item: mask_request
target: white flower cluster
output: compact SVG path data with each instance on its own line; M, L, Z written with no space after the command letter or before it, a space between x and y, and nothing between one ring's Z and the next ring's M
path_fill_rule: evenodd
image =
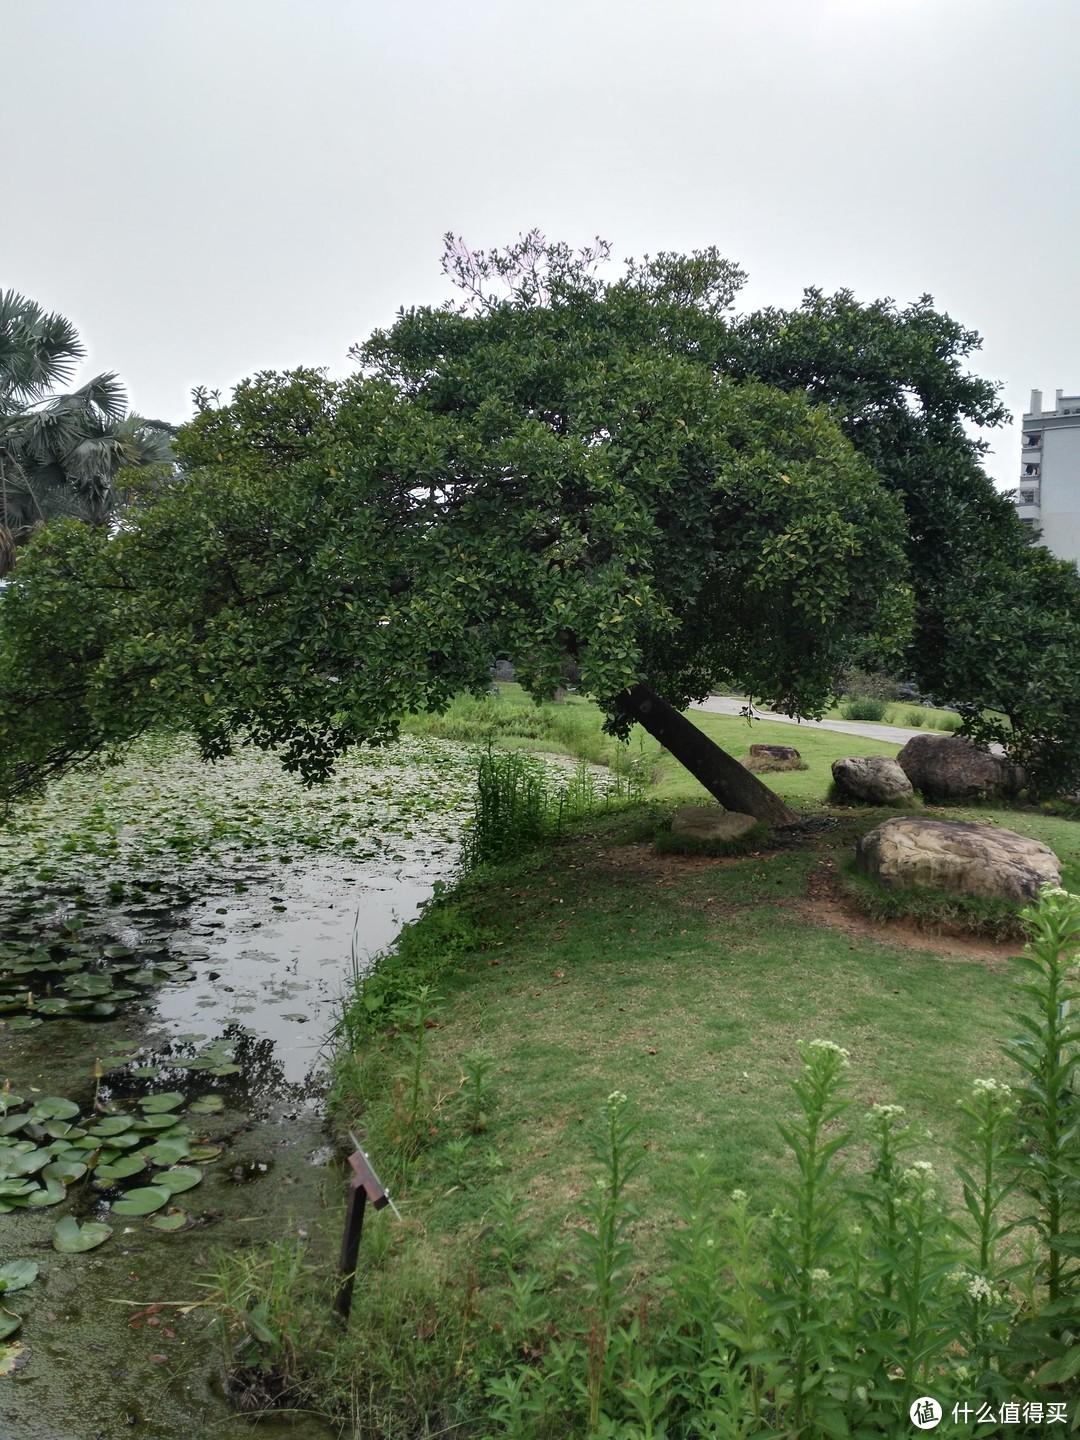
M830 1273L827 1269L821 1268L817 1268L809 1270L809 1277L812 1282L816 1284L822 1285L828 1282L831 1277Z
M893 1104L873 1104L872 1109L872 1114L875 1118L887 1121L904 1117L907 1113L904 1107Z
M627 1099L626 1093L616 1090L607 1097L607 1105L615 1107L619 1107L626 1103Z
M747 1192L740 1189L736 1189L731 1192L731 1198L733 1202L740 1203L745 1202L748 1198Z
M983 1079L977 1078L973 1083L973 1097L977 1099L981 1093L991 1093L1006 1098L1012 1094L1010 1085L990 1077Z
M846 1066L849 1062L849 1051L831 1041L822 1039L815 1039L809 1043L807 1049L834 1053L839 1056L842 1064Z
M914 1162L904 1170L902 1178L906 1183L924 1184L930 1181L934 1173L934 1168L930 1161L920 1160Z
M968 1285L968 1293L973 1300L990 1300L992 1296L992 1287L985 1277L976 1274Z

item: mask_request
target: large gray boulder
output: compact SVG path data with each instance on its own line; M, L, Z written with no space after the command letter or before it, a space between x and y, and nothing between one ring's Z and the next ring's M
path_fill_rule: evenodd
M753 817L737 812L724 811L714 806L686 806L677 810L671 822L671 835L707 842L737 840L759 824Z
M856 867L890 889L926 888L973 896L999 897L1018 902L1034 901L1043 882L1060 883L1060 862L1046 845L997 826L911 816L888 819L859 840L856 849Z
M1004 758L980 749L964 738L924 735L910 739L895 758L912 785L928 799L953 798L992 798L1015 795L1025 786L1026 778L1023 769Z
M858 800L876 804L902 804L914 800L914 792L910 781L895 759L883 756L850 756L836 759L832 764L832 776L839 790L844 794Z

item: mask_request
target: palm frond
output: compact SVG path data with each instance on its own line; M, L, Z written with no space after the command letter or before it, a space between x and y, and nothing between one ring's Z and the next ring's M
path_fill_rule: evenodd
M36 303L12 290L0 291L0 403L32 401L41 397L53 386L69 379L78 361L86 354L72 323L57 313L47 313Z

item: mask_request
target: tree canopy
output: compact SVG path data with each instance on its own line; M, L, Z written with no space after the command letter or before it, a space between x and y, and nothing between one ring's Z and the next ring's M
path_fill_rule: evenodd
M107 750L162 721L191 728L211 758L237 740L282 748L285 764L316 780L348 744L388 739L403 711L441 707L456 690L487 686L493 656L511 656L534 694L549 694L569 656L618 731L722 687L738 688L796 715L820 713L855 646L898 658L916 630L942 682L960 677L940 623L967 559L993 554L996 536L1024 554L1018 521L984 475L964 426L1001 420L995 389L962 369L978 339L922 300L908 310L810 291L799 311L728 315L742 273L712 251L632 260L614 284L597 277L606 246L576 254L532 234L507 251L473 252L449 236L444 264L466 298L457 306L408 310L353 351L362 372L338 383L310 370L260 375L238 386L228 405L201 404L177 442L188 474L114 534L50 525L29 548L0 607L0 788L13 796L84 755Z
M86 351L70 321L9 290L0 293L0 577L13 567L16 550L39 525L59 516L70 516L101 526L115 519L121 498L118 480L123 471L170 466L174 458L171 445L172 426L127 412L125 391L114 372L98 375L72 393L53 394L54 387L69 380Z

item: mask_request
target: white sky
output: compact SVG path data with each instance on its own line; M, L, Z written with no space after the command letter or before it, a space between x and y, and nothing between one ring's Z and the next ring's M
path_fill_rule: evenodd
M986 341L973 368L1004 383L1006 404L1019 417L1032 387L1080 392L1079 186L1080 2L1074 0L504 0L0 0L0 131L6 157L0 229L0 288L14 288L74 320L91 352L83 375L115 368L142 414L186 419L193 384L224 389L255 370L309 364L348 374L345 351L405 304L439 302L450 293L437 265L446 229L483 248L506 243L534 225L577 246L601 234L620 256L715 245L751 273L739 307L797 303L806 284L909 302L925 292ZM991 474L1014 485L1020 461L1016 426L992 436Z

